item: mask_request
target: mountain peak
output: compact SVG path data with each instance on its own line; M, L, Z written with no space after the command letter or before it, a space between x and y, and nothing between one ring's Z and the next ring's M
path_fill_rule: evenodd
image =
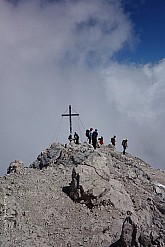
M82 246L89 247L93 246L97 247L106 246L164 246L165 238L165 172L158 169L153 168L142 160L127 153L125 155L116 151L114 147L110 145L103 145L94 150L92 146L86 143L77 145L73 143L67 145L63 145L58 143L53 143L50 147L42 151L37 158L28 168L23 166L23 162L17 160L11 163L8 169L6 176L0 178L0 230L1 244L14 247L23 246L68 246L75 247Z

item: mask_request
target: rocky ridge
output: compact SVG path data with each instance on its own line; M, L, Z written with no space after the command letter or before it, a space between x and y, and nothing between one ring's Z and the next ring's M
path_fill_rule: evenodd
M94 150L92 146L86 143L78 145L74 144L64 145L54 143L40 154L34 162L28 168L23 166L23 162L19 161L12 162L9 167L5 176L0 178L0 246L8 247L17 247L21 246L25 247L38 246L46 247L51 246L90 247L141 246L146 247L148 246L165 247L165 172L158 169L153 168L140 159L129 154L124 155L114 149L111 145L103 146Z

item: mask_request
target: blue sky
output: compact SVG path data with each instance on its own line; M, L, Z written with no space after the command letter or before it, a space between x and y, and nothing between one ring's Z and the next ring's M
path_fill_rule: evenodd
M124 49L117 54L116 59L122 60L127 60L131 62L140 63L153 63L157 62L162 59L165 55L165 4L164 0L143 0L145 1L139 0L127 0L123 2L125 11L129 15L132 22L134 26L134 30L136 34L139 41L137 39L137 45L131 51L128 49Z
M117 151L122 152L121 139L128 138L128 152L143 159L155 167L165 169L164 146L165 133L164 129L165 115L165 64L164 43L165 4L163 0L122 0L122 5L120 0L13 0L0 0L0 114L1 118L0 127L0 174L4 174L10 162L16 159L22 160L27 166L34 161L39 153L55 140L65 144L68 140L68 119L63 120L65 122L58 138L52 139L64 112L70 104L79 114L85 128L93 127L98 129L99 135L104 137L105 143L109 144L111 136L117 135ZM81 130L82 141L85 140L85 129ZM80 130L74 125L72 129L80 134Z

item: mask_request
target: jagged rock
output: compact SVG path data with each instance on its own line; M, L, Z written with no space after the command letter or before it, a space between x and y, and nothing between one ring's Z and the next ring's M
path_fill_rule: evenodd
M151 238L150 234L149 234L145 232L141 232L141 234L139 238L139 242L141 246L146 247L151 247L149 246L153 247L152 243L151 242Z
M157 196L154 198L154 203L159 211L163 214L165 215L165 200Z
M88 160L88 162L81 164L77 167L75 169L76 171L79 175L80 179L80 183L84 191L88 194L90 194L91 198L97 199L97 202L94 202L93 205L115 205L115 208L119 209L124 213L125 213L129 210L135 211L134 210L132 201L129 195L120 181L111 177L110 169L107 165L107 160L106 156L103 155L101 156L96 153Z
M14 160L16 161L11 162L7 170L7 174L13 173L22 174L24 173L24 166L23 162L19 160Z
M165 186L159 183L154 183L154 189L156 194L160 197L165 200Z
M136 235L137 231L136 226L133 221L132 221L130 217L127 217L124 222L123 225L122 229L121 238L120 236L121 242L123 247L131 246L136 247L137 245L136 239Z
M138 245L137 241L136 240L137 228L133 221L132 220L130 216L128 216L123 223L121 235L119 240L111 245L109 246L112 247L137 247Z
M148 244L155 247L164 247L165 239L164 189L165 183L165 172L158 169L156 170L138 158L134 157L127 153L124 155L110 146L101 146L95 150L89 144L85 143L78 145L74 144L64 145L54 143L48 148L44 150L30 166L29 168L24 169L20 176L14 169L5 176L0 178L0 246L24 247L39 246L45 247L62 246L69 246L76 247L80 246L89 247L128 246L144 247Z
M83 203L90 209L97 205L96 200L94 204L93 200L96 199L97 199L97 197L93 195L93 191L89 190L88 191L84 191L83 187L80 183L80 176L77 172L76 174L75 168L73 168L72 173L72 181L71 181L69 186L63 187L63 191L67 194L68 194L71 199L76 202Z

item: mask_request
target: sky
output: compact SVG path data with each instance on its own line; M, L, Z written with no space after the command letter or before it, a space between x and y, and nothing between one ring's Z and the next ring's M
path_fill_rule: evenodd
M80 113L79 117L72 117L73 130L79 133L81 142L85 141L85 129L92 127L98 129L99 135L104 137L105 144L110 143L110 139L113 135L117 136L116 150L122 152L121 140L128 138L128 152L133 155L142 159L154 167L165 170L164 144L165 136L164 126L165 118L165 6L165 0L50 0L0 0L0 114L1 118L0 125L0 175L4 175L11 161L19 159L23 161L25 166L29 166L36 158L40 152L54 142L67 143L69 132L69 119L60 115L66 113L70 104L74 113Z

